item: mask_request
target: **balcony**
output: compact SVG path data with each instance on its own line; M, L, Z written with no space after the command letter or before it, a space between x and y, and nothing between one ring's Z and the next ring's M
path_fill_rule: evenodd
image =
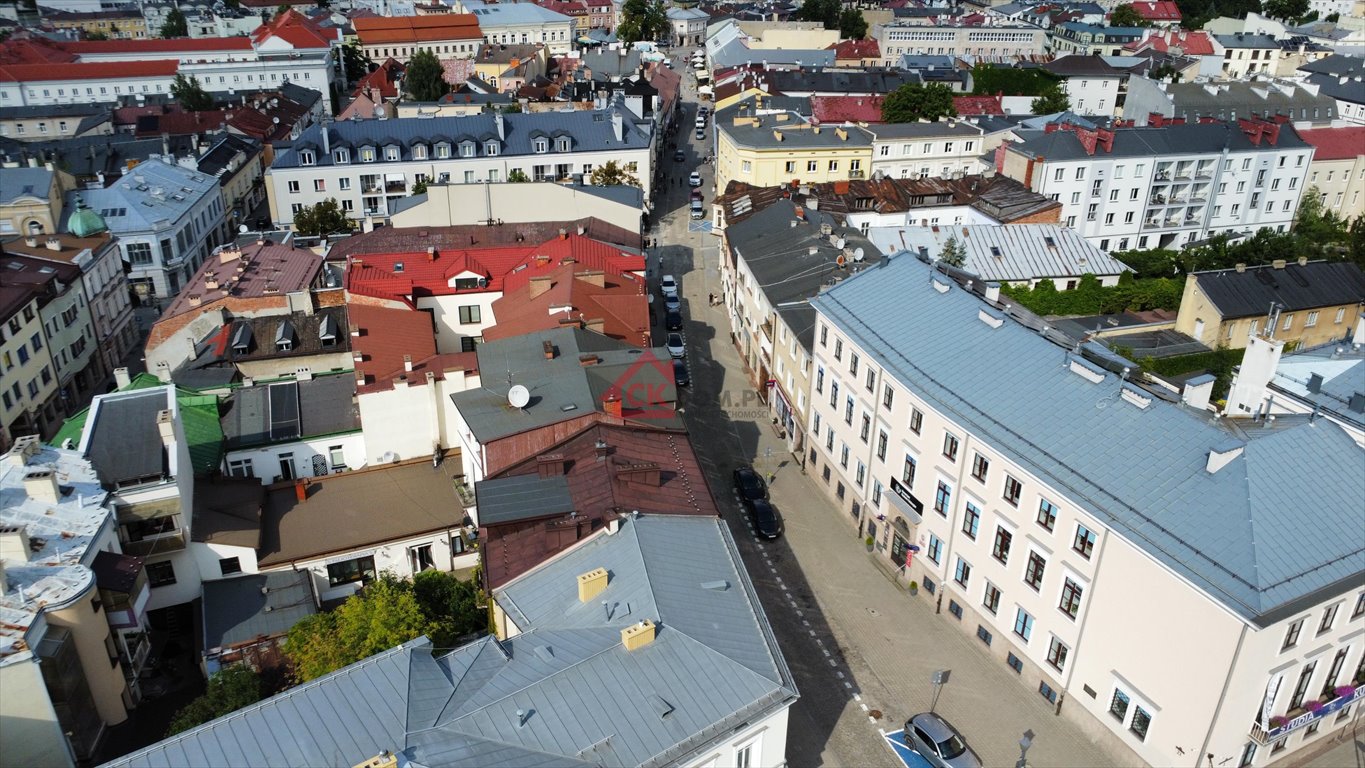
M850 179L854 180L865 179L865 172L860 169L854 169L849 171L849 175Z
M387 181L384 186L384 190L386 194L407 194L407 185L406 181Z
M1161 228L1162 225L1160 221L1151 219L1148 219L1143 222L1143 228L1148 229L1154 229Z
M1167 205L1167 200L1164 195L1154 195L1149 198L1149 205Z
M133 541L126 541L122 543L122 548L125 554L141 557L145 557L155 554L164 554L185 549L186 545L185 535L181 529L170 533L146 537Z
M120 538L124 554L140 557L182 550L187 546L185 532L180 522L181 503L178 496L133 504L119 505L117 512Z
M1365 698L1365 685L1358 687L1350 685L1343 685L1324 694L1335 698L1324 701L1305 702L1306 706L1292 710L1284 715L1271 717L1268 728L1254 720L1249 730L1249 736L1253 741L1262 746L1276 742L1290 734L1315 723L1321 722L1331 715L1344 712L1354 704Z

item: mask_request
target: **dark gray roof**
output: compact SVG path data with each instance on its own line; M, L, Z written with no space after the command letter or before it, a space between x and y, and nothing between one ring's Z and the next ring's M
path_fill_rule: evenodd
M41 142L19 142L6 138L0 138L0 156L16 161L25 153L56 161L60 158L63 169L78 178L94 177L101 172L110 180L124 174L130 161L142 162L163 152L163 142L160 137L141 139L129 134L88 135ZM191 136L172 136L168 139L172 153L179 158L192 152Z
M1247 267L1244 272L1231 269L1192 273L1192 277L1217 308L1225 319L1265 315L1274 303L1281 304L1285 312L1365 302L1365 274L1353 263L1316 261L1305 264L1289 263L1281 269L1268 265Z
M1115 132L1112 152L1104 154L1113 157L1145 157L1157 155L1208 154L1222 152L1272 151L1310 147L1292 129L1281 130L1276 144L1263 143L1256 146L1239 128L1223 123L1209 123L1120 129ZM1084 159L1090 156L1074 132L1063 130L1053 132L1020 130L1018 134L1023 141L1009 146L1009 151L1035 157L1043 157L1052 162ZM1096 155L1105 151L1101 148L1096 148Z
M316 612L308 571L285 570L203 582L204 650L210 651L263 637L268 638L282 636L297 622Z
M892 226L870 228L868 235L881 251L889 254L907 250L918 253L922 248L930 258L938 258L949 239L956 241L964 250L965 262L962 268L987 281L1016 282L1050 278L1077 277L1087 274L1110 277L1128 271L1128 267L1093 245L1074 229L1054 224L1015 224L1008 226Z
M355 403L356 379L350 374L322 376L305 381L286 381L238 388L225 400L225 409L221 422L227 447L233 449L284 442L333 434L357 431L360 427L358 408Z
M445 654L436 653L422 637L124 757L109 765L135 767L221 768L359 764L389 749L420 765L480 768L535 768L539 766L656 766L693 764L745 726L791 706L798 693L724 520L691 516L646 516L623 520L614 535L604 532L508 584L494 596L522 632L502 643L489 636ZM586 604L578 599L577 575L600 567L612 574L604 593ZM656 638L643 648L627 651L620 631L646 618L656 622Z
M36 167L25 167L0 168L0 204L9 204L22 197L36 198L41 201L47 201L52 187L54 172L42 166Z
M1172 112L1167 117L1184 117L1190 121L1202 116L1212 116L1221 119L1233 119L1257 114L1265 117L1282 114L1295 120L1330 121L1336 118L1335 99L1325 95L1312 93L1304 88L1289 85L1288 94L1276 84L1264 82L1220 81L1213 83L1170 83L1165 86L1166 97L1171 102Z
M1256 34L1236 33L1223 35L1213 35L1214 39L1226 48L1241 49L1256 49L1275 48L1279 47L1275 37L1267 34Z
M210 175L219 176L223 185L229 184L236 172L229 172L229 165L239 152L244 154L248 160L262 151L261 144L247 137L229 133L221 135L211 148L198 158L197 170ZM237 170L248 168L248 163L244 162Z
M563 475L542 478L533 474L529 475L518 475L481 481L475 485L477 501L478 521L481 526L566 514L575 509L569 490L567 477Z
M1365 103L1365 85L1361 82L1365 74L1365 58L1332 55L1300 67L1299 71L1311 73L1304 79L1309 83L1318 86L1320 93L1339 100L1359 104Z
M170 471L168 460L157 423L157 416L160 411L172 408L173 395L165 387L114 394L100 398L87 426L85 456L91 460L103 485L110 488L124 482L165 477Z
M1041 68L1051 73L1064 78L1081 76L1088 77L1122 77L1123 73L1115 69L1100 56L1096 55L1085 56L1079 55L1068 55L1043 64Z
M1314 61L1310 61L1297 68L1301 72L1325 74L1340 76L1360 74L1365 71L1365 58L1340 54L1334 54Z
M734 143L746 147L765 149L782 149L789 148L794 151L812 148L854 148L871 146L872 136L868 130L855 125L835 125L813 126L803 121L796 115L782 115L787 120L779 121L777 115L762 115L756 124L749 123L739 124L722 119L718 122L719 130L729 136ZM780 132L781 140L776 137Z
M939 410L1097 518L1115 533L1161 562L1240 616L1262 627L1359 586L1365 573L1365 540L1361 536L1360 499L1365 497L1365 473L1340 471L1361 464L1363 450L1337 425L1325 420L1248 439L1241 455L1214 473L1207 470L1208 451L1225 444L1235 426L1149 395L1144 408L1119 395L1124 384L1112 373L1096 384L1058 363L1057 348L1037 332L1009 319L999 326L982 321L983 303L906 252L821 294L813 302L837 328L859 342L878 365Z

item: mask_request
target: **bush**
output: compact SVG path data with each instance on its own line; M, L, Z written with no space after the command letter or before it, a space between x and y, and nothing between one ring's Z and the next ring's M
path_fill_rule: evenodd
M1125 274L1116 286L1104 287L1094 275L1086 274L1080 281L1076 289L1068 291L1058 291L1051 280L1043 280L1034 288L1002 286L1002 292L1037 315L1090 315L1154 309L1177 309L1183 292L1183 280L1168 278L1136 279Z
M195 699L175 714L168 729L167 737L185 731L259 701L263 698L264 690L260 676L250 667L243 665L235 665L224 668L209 679L205 693Z

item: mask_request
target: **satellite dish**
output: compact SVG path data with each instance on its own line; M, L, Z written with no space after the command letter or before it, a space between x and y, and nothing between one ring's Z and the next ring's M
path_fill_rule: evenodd
M855 249L853 254L853 258L855 262L859 262L863 261L864 257L864 250L860 247Z
M240 225L239 226L238 231L243 234L248 232L248 227L244 224Z
M529 404L530 398L529 390L523 385L514 385L509 390L507 395L509 404L513 407L518 409L523 408Z

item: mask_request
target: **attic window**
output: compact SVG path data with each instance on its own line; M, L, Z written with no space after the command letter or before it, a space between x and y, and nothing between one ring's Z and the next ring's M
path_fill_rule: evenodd
M312 150L301 150L299 154L299 164L303 166L312 166L316 164L316 153Z
M1044 240L1046 247L1054 250L1057 246L1054 238L1050 236L1045 236Z
M389 145L385 147L385 159L391 161L398 161L401 157L401 150L399 146L395 145Z
M1003 254L999 247L995 246L991 246L990 249L992 256L998 259L1003 258Z
M459 144L460 156L466 158L471 158L475 156L475 144L471 141L464 141Z
M277 330L275 341L277 351L285 352L291 351L295 342L295 331L291 322L287 319L282 321Z
M445 142L440 142L435 145L435 154L438 159L446 159L450 157L450 152L451 148L449 143Z
M567 137L561 137L556 138L556 152L566 152L570 151L571 145L571 140Z
M337 337L337 326L334 318L329 315L324 315L319 326L319 336L322 346L335 346Z
M395 262L393 270L395 274L402 274L404 271L404 262Z
M348 164L350 161L350 157L349 150L345 148L339 148L333 151L333 161L340 164Z
M547 139L541 138L537 138L533 143L533 149L535 153L544 153L548 151L549 144Z
M426 145L418 143L412 147L413 160L425 160L428 156L428 149Z
M499 143L495 140L490 140L485 142L484 147L484 152L486 156L498 156L500 149Z
M360 152L361 162L366 163L374 162L376 158L375 148L372 146L363 146Z

